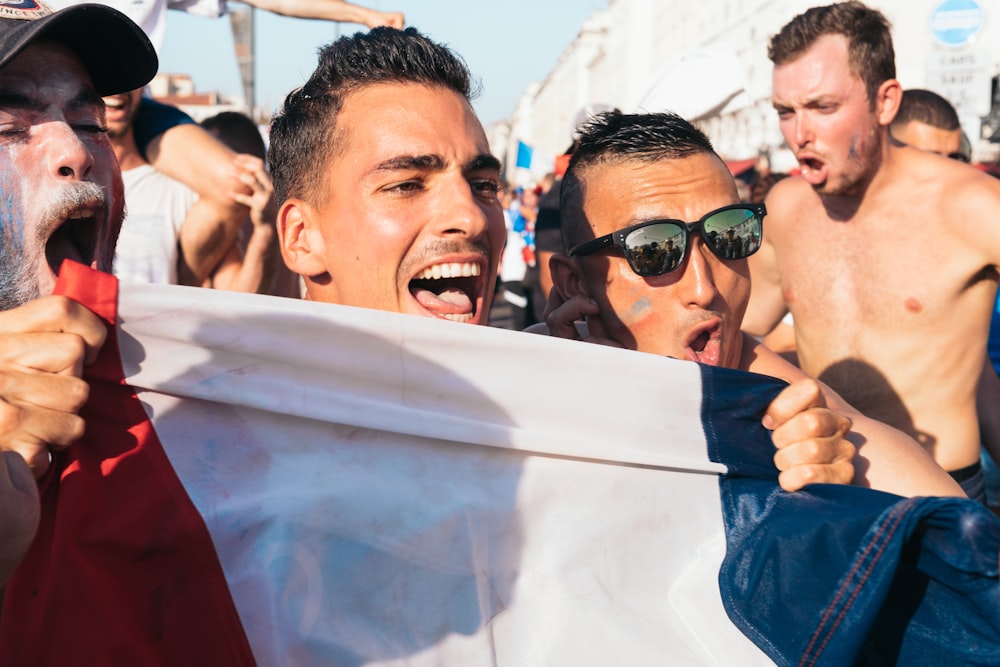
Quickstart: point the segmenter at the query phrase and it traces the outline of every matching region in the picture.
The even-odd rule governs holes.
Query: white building
[[[586,104],[607,103],[626,111],[672,110],[698,123],[709,135],[721,155],[728,160],[743,160],[778,151],[783,143],[770,101],[772,66],[766,55],[769,37],[794,16],[823,1],[792,0],[608,0],[608,9],[593,13],[543,82],[530,86],[521,97],[510,120],[490,128],[491,145],[508,166],[514,165],[519,140],[534,147],[537,155],[556,156],[570,145],[571,121],[577,110]],[[882,11],[892,23],[898,77],[904,88],[929,88],[947,97],[956,107],[979,160],[994,160],[1000,149],[1000,0],[870,0],[867,4]],[[508,169],[507,178],[521,181],[530,176]]]

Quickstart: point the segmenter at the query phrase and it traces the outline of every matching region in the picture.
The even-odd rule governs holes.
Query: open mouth
[[[451,262],[436,264],[425,268],[409,282],[409,290],[421,306],[436,317],[458,322],[472,322],[476,316],[478,297],[482,293],[481,264],[474,262]]]
[[[799,160],[801,175],[813,186],[819,185],[825,182],[827,176],[825,163],[821,160],[814,157],[801,157]]]
[[[90,266],[94,260],[97,241],[98,219],[95,209],[88,207],[71,210],[51,234],[46,244],[46,258],[53,273],[57,274],[63,261],[67,259],[71,259],[85,265]]]
[[[721,356],[721,341],[722,327],[721,322],[718,318],[714,318],[703,323],[690,332],[685,350],[687,359],[693,361],[713,366],[718,366]]]

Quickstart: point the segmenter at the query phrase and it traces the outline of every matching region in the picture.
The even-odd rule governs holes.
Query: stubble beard
[[[819,194],[829,196],[837,196],[856,197],[862,195],[868,184],[874,176],[879,167],[882,148],[882,139],[877,127],[872,130],[865,153],[858,153],[852,150],[848,157],[847,163],[836,182],[831,182],[830,178],[815,188]]]

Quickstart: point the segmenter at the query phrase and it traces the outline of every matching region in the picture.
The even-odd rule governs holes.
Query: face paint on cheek
[[[12,169],[8,166],[0,170],[0,234],[2,234],[5,254],[10,248],[15,249],[19,257],[23,254],[24,244],[24,220],[23,209],[19,198],[15,199],[17,188],[12,186],[17,176],[13,176],[8,172]],[[2,153],[0,155],[0,163],[4,162]]]
[[[618,314],[623,324],[627,327],[631,327],[642,322],[650,316],[653,312],[652,305],[647,297],[640,297],[623,311]]]
[[[848,160],[853,161],[858,159],[860,155],[858,145],[861,140],[857,136],[852,137],[848,155]]]
[[[1,151],[0,156],[0,165],[4,165],[0,170],[0,310],[6,310],[23,304],[38,296],[37,282],[33,275],[39,259],[26,256],[25,217],[19,189],[15,185],[19,180],[7,158],[6,151]]]

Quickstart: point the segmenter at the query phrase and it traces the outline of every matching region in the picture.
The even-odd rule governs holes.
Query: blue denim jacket
[[[981,504],[967,499],[926,497],[908,499],[886,493],[849,486],[816,485],[792,494],[779,489],[770,449],[739,447],[739,443],[760,436],[760,401],[770,401],[783,383],[733,371],[705,368],[705,396],[716,404],[703,406],[712,459],[726,464],[731,472],[720,481],[728,550],[718,579],[729,618],[779,665],[1000,665],[1000,520]]]

